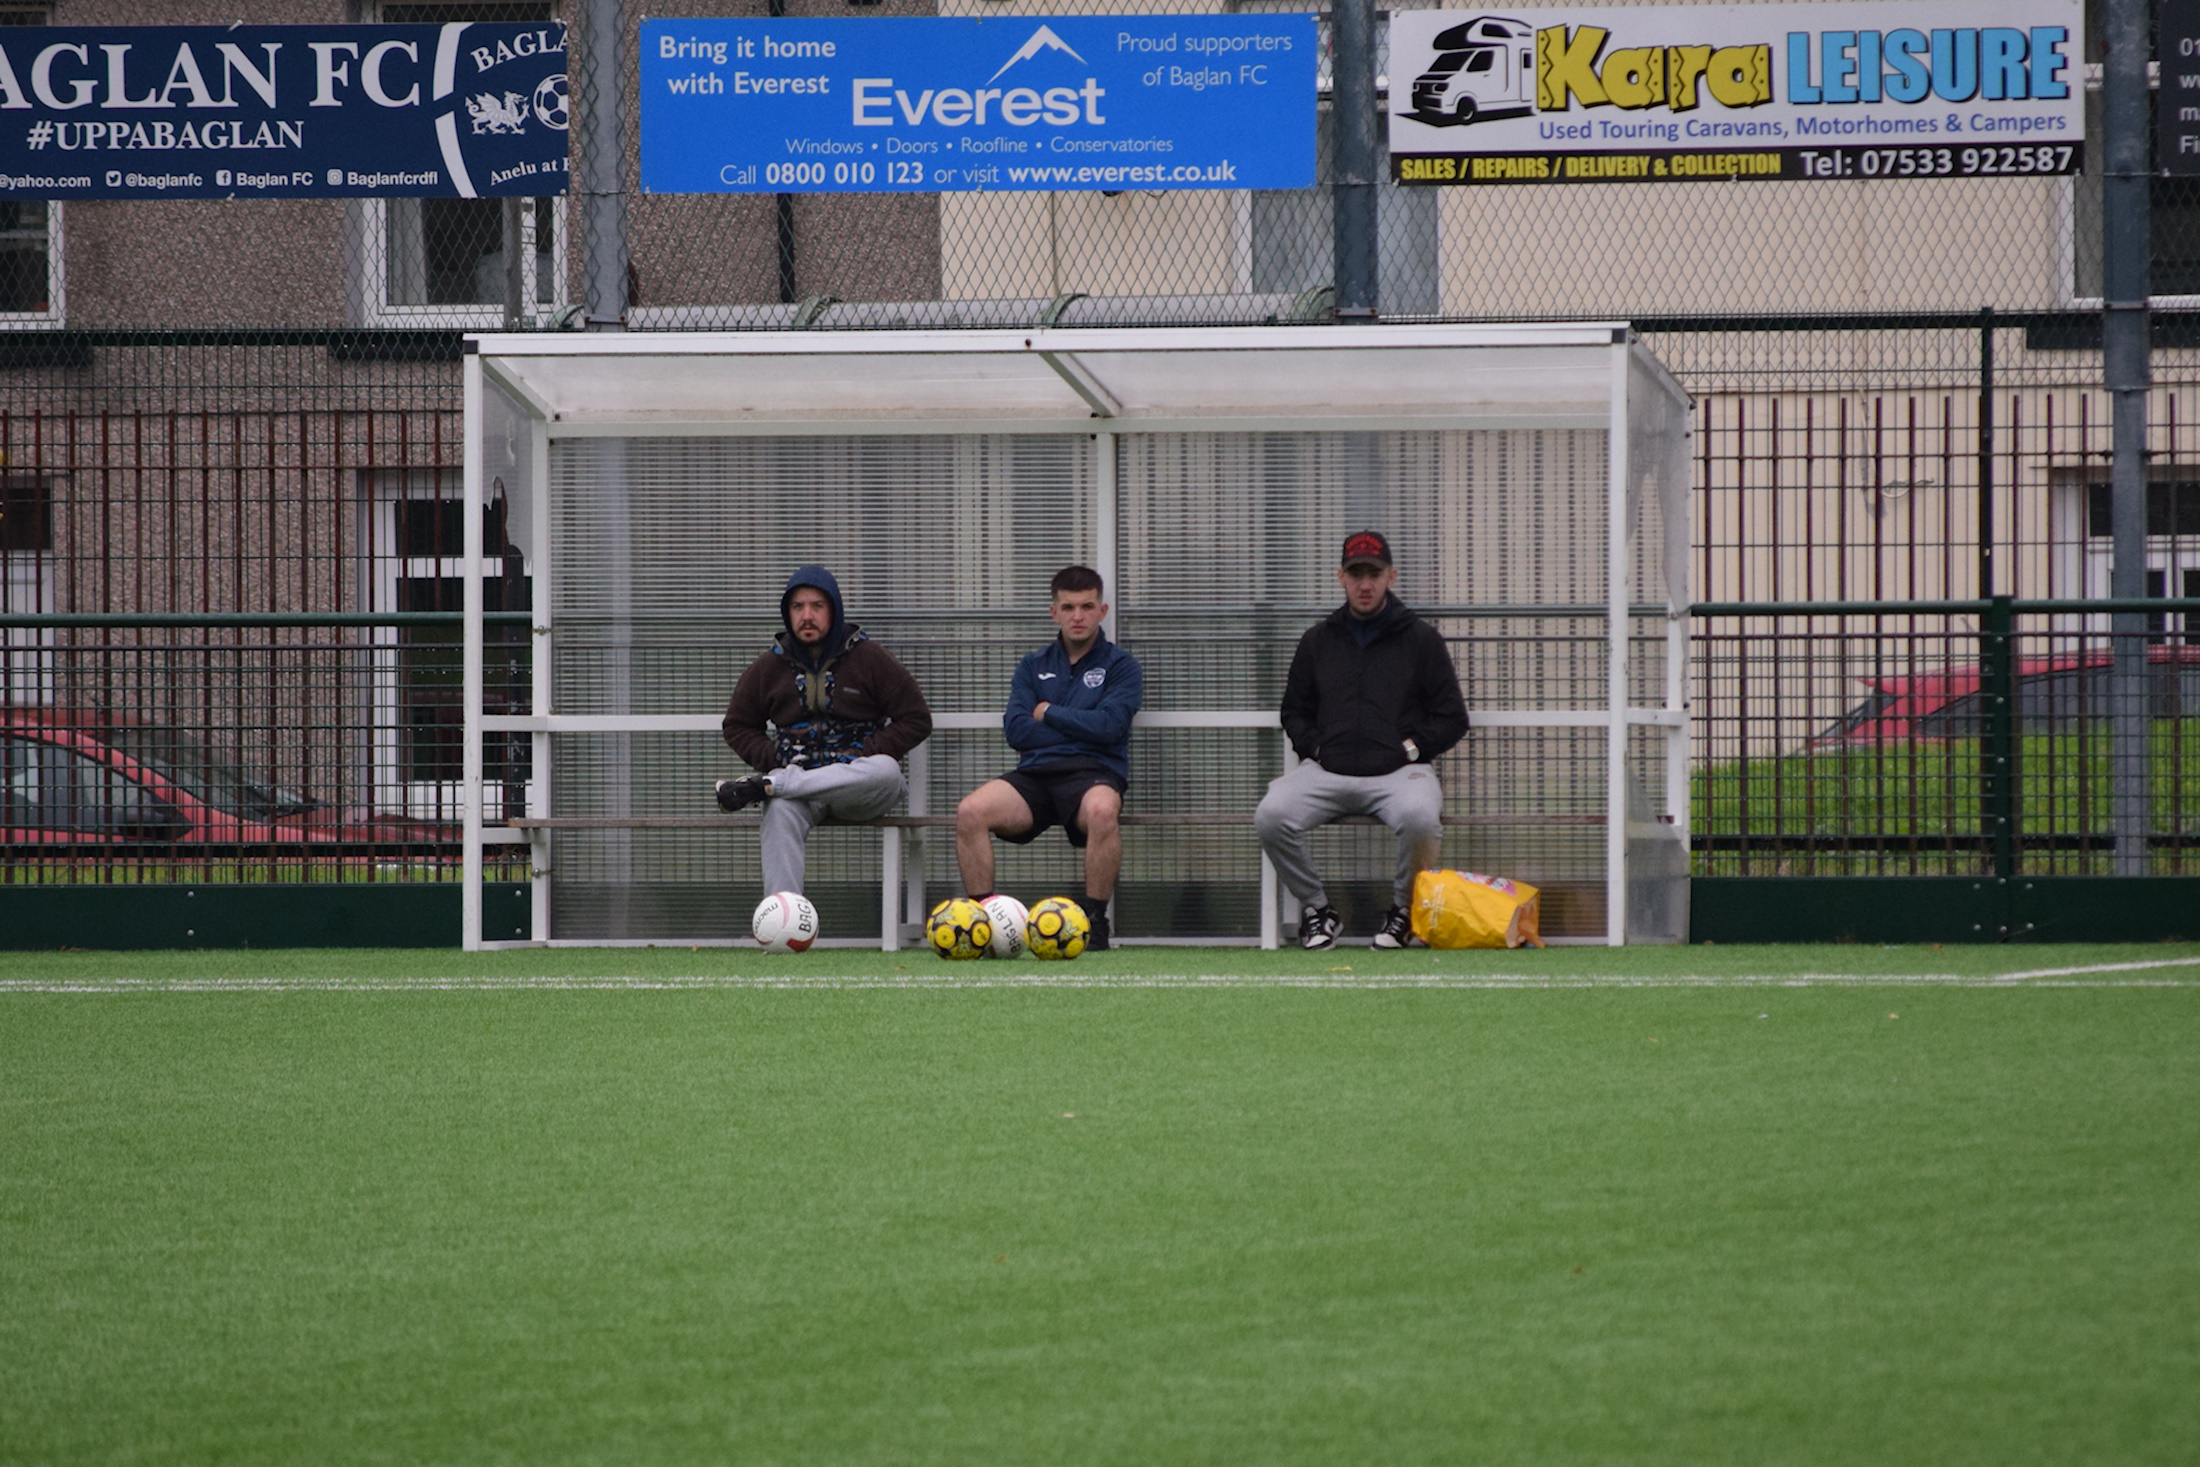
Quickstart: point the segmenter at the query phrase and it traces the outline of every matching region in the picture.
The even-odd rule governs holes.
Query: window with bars
[[[0,552],[12,554],[36,554],[50,551],[53,545],[51,492],[46,477],[40,474],[13,473],[0,476]]]
[[[1333,179],[1334,93],[1329,25],[1325,17],[1320,23],[1316,186],[1311,189],[1250,191],[1246,226],[1251,288],[1256,293],[1292,293],[1336,282]],[[1384,316],[1435,314],[1441,310],[1440,242],[1442,189],[1401,188],[1390,181],[1386,116],[1379,116],[1377,131],[1377,300]],[[1387,26],[1377,26],[1376,103],[1380,114],[1389,110]],[[1300,9],[1297,0],[1244,0],[1240,9],[1263,12]]]
[[[1256,292],[1295,292],[1335,282],[1335,234],[1333,188],[1333,113],[1325,97],[1317,118],[1317,178],[1325,180],[1312,189],[1252,191],[1249,204],[1251,287]],[[1379,132],[1377,201],[1378,263],[1377,293],[1380,308],[1385,316],[1434,314],[1441,310],[1439,247],[1441,189],[1400,187],[1389,181],[1388,149]]]
[[[2102,63],[2105,53],[2105,16],[2101,6],[2087,7],[2085,40],[2087,171],[2067,182],[2069,205],[2066,215],[2067,290],[2073,304],[2096,305],[2103,296],[2103,118]],[[2165,176],[2157,172],[2149,183],[2151,297],[2156,303],[2186,306],[2200,304],[2200,178]],[[2156,109],[2151,95],[2148,104],[2149,158],[2153,158]]]
[[[44,474],[16,472],[0,474],[0,612],[19,614],[50,613],[53,609],[53,514],[51,482]],[[36,704],[51,700],[51,629],[12,627],[0,630],[0,704]]]
[[[2200,598],[2200,479],[2156,479],[2148,484],[2146,510],[2147,560],[2144,595],[2148,598]],[[2109,483],[2097,480],[2087,484],[2085,528],[2089,594],[2106,595],[2113,558],[2112,491]],[[2200,646],[2200,614],[2157,614],[2148,617],[2150,643],[2179,642]]]
[[[455,819],[463,758],[463,634],[458,626],[408,626],[387,634],[378,711],[379,787],[403,787],[407,812],[421,818]],[[463,611],[465,522],[456,469],[386,473],[374,482],[374,609],[399,613]],[[533,585],[523,555],[507,536],[507,508],[499,483],[482,515],[484,607],[489,612],[529,610]],[[493,626],[488,631],[486,707],[490,713],[525,712],[531,704],[531,650],[525,626]],[[512,814],[524,810],[526,785],[531,776],[531,741],[525,735],[491,737],[485,775],[492,787],[491,801]]]
[[[508,270],[513,251],[523,255],[522,312],[536,316],[555,308],[563,291],[566,238],[565,214],[554,197],[515,202],[502,199],[429,198],[362,201],[364,248],[360,253],[362,315],[368,325],[490,327],[505,324]],[[396,3],[385,0],[369,18],[387,24],[550,21],[558,18],[556,4],[490,0],[479,3]]]
[[[0,199],[0,328],[61,325],[60,248],[61,205],[44,199]],[[0,27],[42,26],[50,23],[50,7],[42,5],[0,5]]]
[[[2150,180],[2151,298],[2158,303],[2190,305],[2200,302],[2200,178],[2156,176]],[[2086,100],[2089,152],[2087,173],[2069,181],[2072,204],[2069,214],[2070,294],[2075,302],[2097,302],[2103,293],[2103,183],[2099,154],[2103,139],[2102,95],[2098,82],[2090,82]],[[2154,126],[2154,107],[2148,109],[2150,140]]]

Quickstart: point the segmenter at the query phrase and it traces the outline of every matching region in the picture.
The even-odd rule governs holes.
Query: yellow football
[[[927,938],[934,951],[945,960],[970,960],[985,956],[992,939],[992,925],[985,908],[980,904],[967,898],[953,898],[940,903],[931,911],[927,923]]]
[[[1026,929],[1026,943],[1032,953],[1042,960],[1073,960],[1085,951],[1091,925],[1081,905],[1073,899],[1065,896],[1055,896],[1044,899],[1030,908]]]

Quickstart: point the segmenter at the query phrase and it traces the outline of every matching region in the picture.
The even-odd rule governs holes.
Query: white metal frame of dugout
[[[1663,813],[1654,829],[1631,832],[1686,853],[1689,794],[1686,394],[1622,323],[739,333],[482,334],[467,337],[464,361],[464,945],[467,950],[546,945],[553,874],[536,870],[530,942],[484,940],[485,847],[527,843],[541,833],[484,823],[484,734],[529,733],[534,743],[529,815],[551,814],[551,743],[562,734],[691,732],[716,738],[720,715],[560,715],[552,678],[554,552],[546,503],[551,442],[565,437],[1073,433],[1096,435],[1100,519],[1096,568],[1115,585],[1115,446],[1118,433],[1368,431],[1537,428],[1606,430],[1609,438],[1606,514],[1608,699],[1604,707],[1471,709],[1475,727],[1607,729],[1606,945],[1627,941],[1630,825],[1625,731],[1638,725],[1665,731]],[[486,716],[482,512],[496,479],[504,479],[513,541],[528,546],[534,581],[532,712]],[[1664,546],[1666,645],[1662,707],[1630,706],[1627,695],[1632,543],[1645,482],[1656,482]],[[1275,713],[1220,710],[1140,714],[1140,726],[1276,727]],[[899,830],[887,828],[881,905],[883,945],[897,946],[902,879]],[[1275,947],[1287,900],[1263,859],[1263,947]],[[998,712],[938,715],[941,728],[996,726]],[[921,876],[908,883],[910,917],[921,919]],[[1684,935],[1686,866],[1678,878]]]

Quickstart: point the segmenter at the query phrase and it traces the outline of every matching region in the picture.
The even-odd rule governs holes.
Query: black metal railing
[[[1998,598],[1960,601],[1731,602],[1698,604],[1693,674],[1696,748],[1691,829],[1699,875],[2160,875],[2200,873],[2200,599],[2131,600]]]
[[[458,612],[407,613],[0,614],[0,884],[230,883],[454,880],[459,867],[464,720]],[[490,711],[525,708],[528,696],[527,613],[488,613],[495,643],[485,661]],[[486,750],[489,797],[498,814],[521,811],[531,776],[528,739],[510,735]]]

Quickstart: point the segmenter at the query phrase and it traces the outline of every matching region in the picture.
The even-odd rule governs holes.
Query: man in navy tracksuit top
[[[1087,567],[1071,565],[1052,580],[1050,612],[1060,631],[1055,642],[1024,657],[1016,670],[1003,724],[1007,742],[1022,755],[1015,770],[980,786],[962,801],[957,812],[957,857],[967,892],[980,901],[994,894],[993,835],[1021,845],[1053,825],[1061,824],[1071,845],[1085,852],[1085,893],[1079,900],[1091,922],[1090,949],[1107,949],[1110,935],[1107,910],[1122,862],[1118,818],[1128,773],[1127,753],[1132,720],[1142,704],[1142,671],[1135,657],[1109,641],[1101,630],[1107,613],[1101,576]]]

